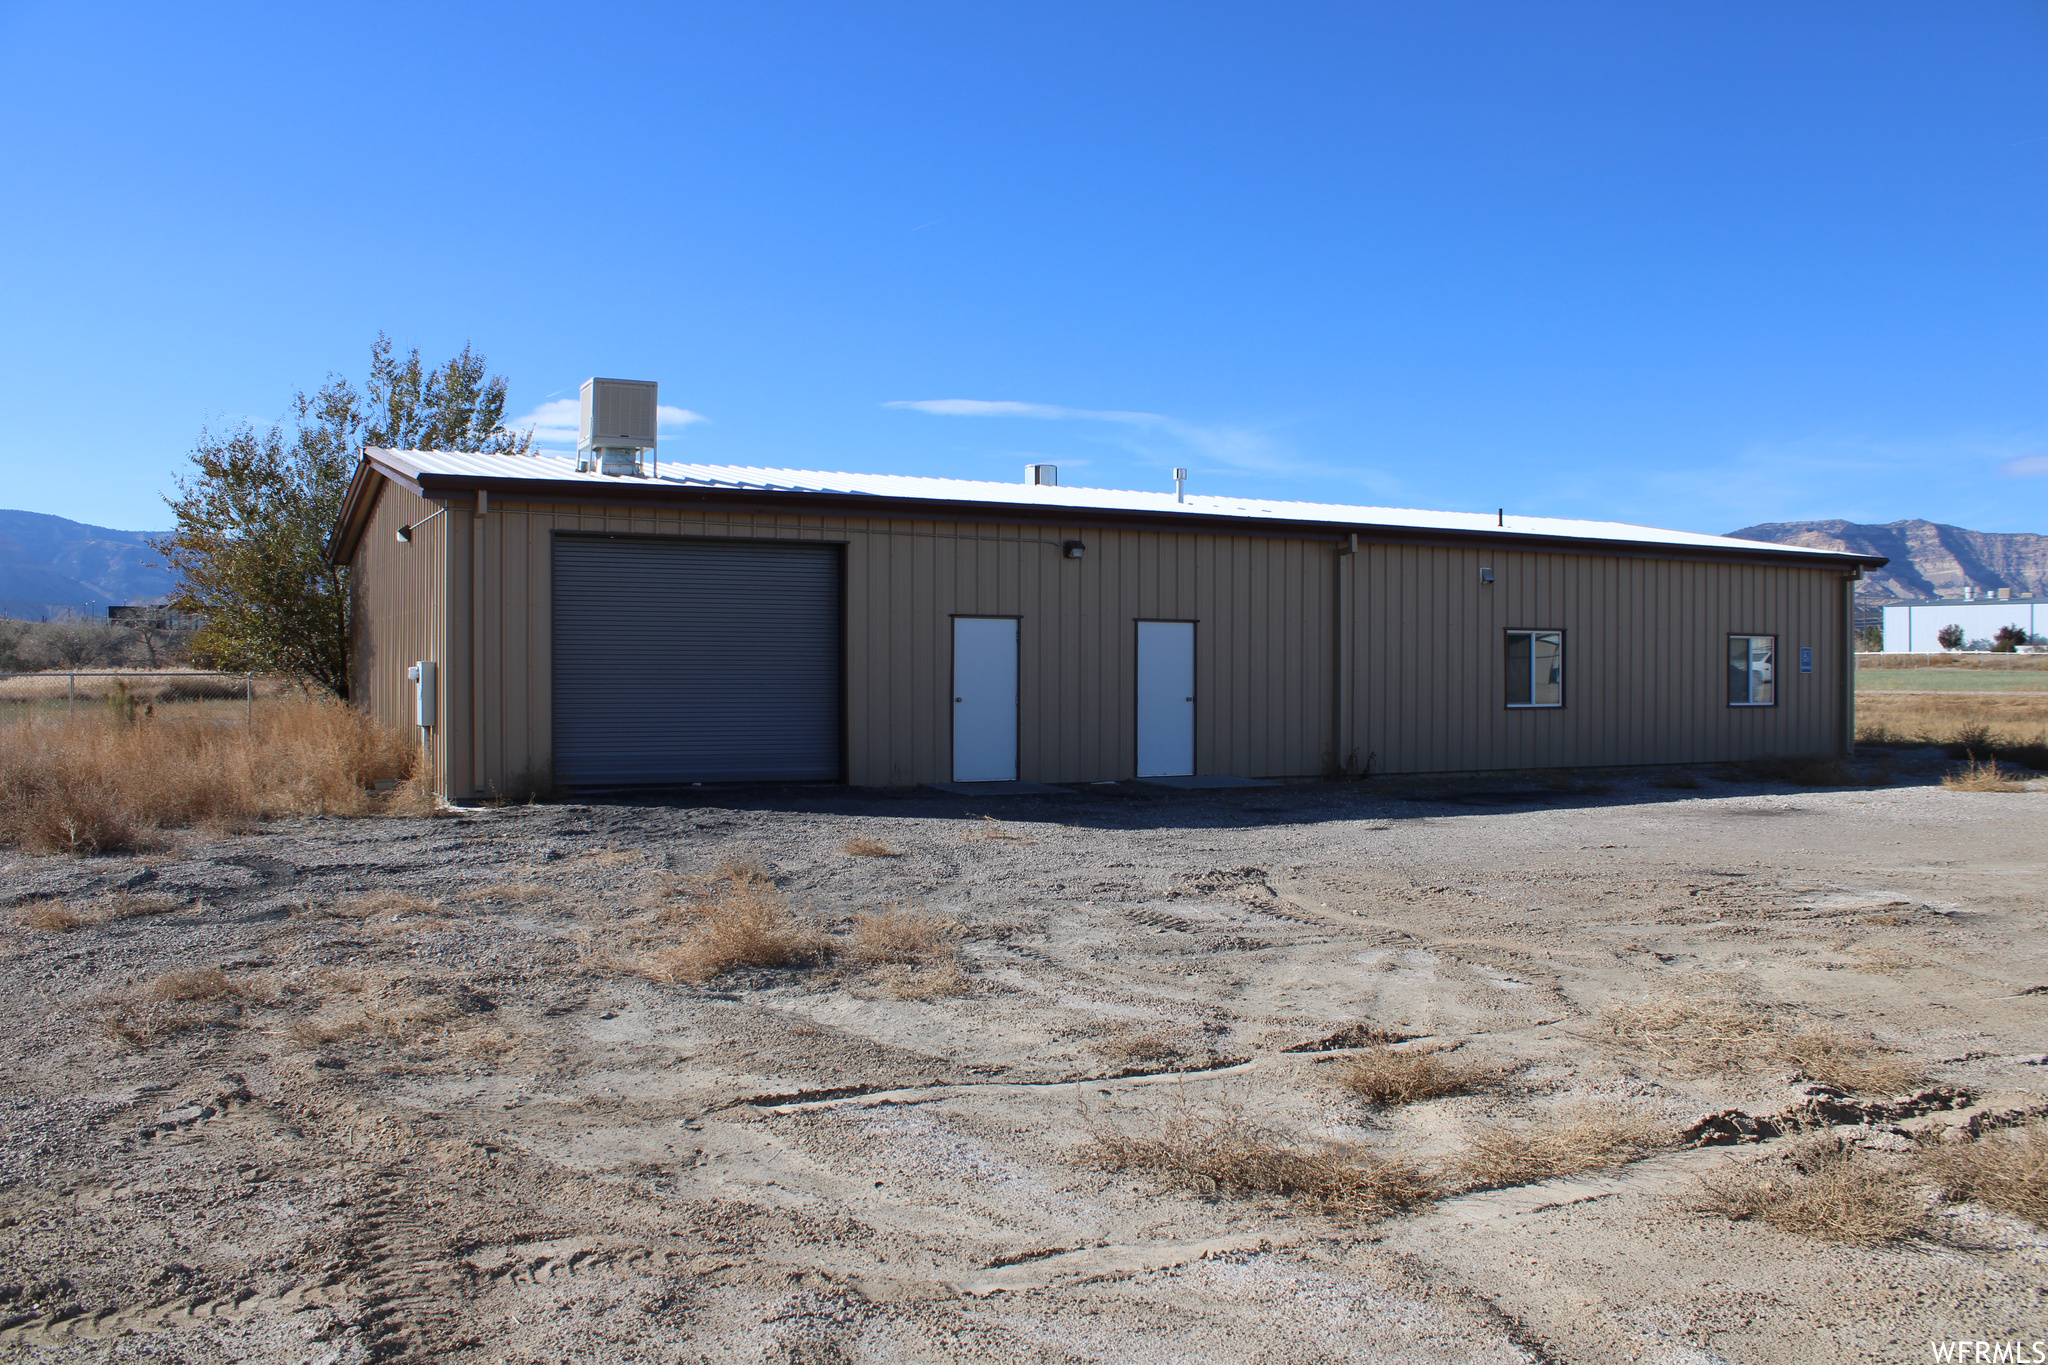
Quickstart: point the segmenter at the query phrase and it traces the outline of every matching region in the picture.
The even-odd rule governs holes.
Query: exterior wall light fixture
[[[1084,557],[1086,546],[1081,540],[1068,540],[1061,543],[1064,557],[1077,560]]]

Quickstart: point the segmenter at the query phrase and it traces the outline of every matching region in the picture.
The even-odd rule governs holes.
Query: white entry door
[[[955,618],[953,672],[953,781],[1014,781],[1017,777],[1018,679],[1018,621],[1005,618]]]
[[[1137,687],[1137,777],[1178,776],[1194,774],[1194,702],[1195,698],[1194,623],[1182,622],[1142,622],[1138,622]]]

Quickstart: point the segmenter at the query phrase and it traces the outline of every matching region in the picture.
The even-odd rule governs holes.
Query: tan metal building
[[[1279,777],[1701,762],[1849,750],[1853,743],[1852,582],[1881,559],[1615,524],[889,476],[683,465],[616,476],[558,458],[370,450],[358,468],[330,548],[353,571],[356,698],[382,720],[413,724],[419,693],[407,670],[432,664],[428,739],[440,789],[453,800],[516,791],[536,780],[593,788],[737,780],[832,780],[879,786],[967,780],[1067,783],[1185,774]]]

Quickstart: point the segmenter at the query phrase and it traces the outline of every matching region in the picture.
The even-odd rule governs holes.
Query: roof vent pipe
[[[1185,502],[1184,485],[1188,475],[1188,469],[1176,467],[1173,472],[1177,502]]]
[[[618,380],[592,377],[581,385],[577,471],[593,470],[606,476],[636,476],[642,474],[641,457],[643,451],[651,457],[656,448],[658,383],[651,381]]]
[[[1025,467],[1024,483],[1033,486],[1058,486],[1057,466],[1049,464],[1030,464]]]

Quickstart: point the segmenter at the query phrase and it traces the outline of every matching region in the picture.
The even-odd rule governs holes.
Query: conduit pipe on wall
[[[1841,692],[1841,727],[1840,752],[1844,758],[1853,756],[1856,740],[1856,675],[1855,596],[1856,584],[1864,578],[1864,570],[1859,566],[1843,574],[1842,594],[1843,623],[1841,637],[1843,646]]]

